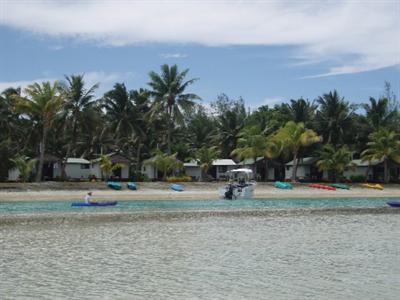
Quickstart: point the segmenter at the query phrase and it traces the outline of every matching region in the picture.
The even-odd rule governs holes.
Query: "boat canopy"
[[[228,172],[234,173],[238,173],[242,172],[244,173],[251,174],[254,172],[250,169],[244,168],[238,168],[240,169],[235,169]]]
[[[238,168],[240,169],[236,169],[228,171],[227,174],[228,174],[230,179],[232,179],[237,180],[242,178],[246,181],[252,180],[253,178],[253,172],[251,169],[243,168]]]

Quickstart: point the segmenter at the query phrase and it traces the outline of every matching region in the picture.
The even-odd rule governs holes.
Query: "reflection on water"
[[[269,299],[398,299],[400,292],[400,242],[399,235],[400,221],[399,214],[331,214],[241,215],[202,215],[177,213],[171,218],[145,218],[139,219],[90,222],[38,222],[27,225],[0,226],[0,299],[25,298],[60,299]]]

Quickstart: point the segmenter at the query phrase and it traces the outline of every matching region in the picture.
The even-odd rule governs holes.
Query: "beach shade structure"
[[[339,189],[344,189],[349,190],[350,188],[350,186],[346,184],[338,183],[333,183],[335,184],[331,184],[331,186]]]
[[[137,187],[135,183],[133,182],[128,182],[127,184],[127,188],[131,190],[137,190]]]
[[[180,192],[184,191],[184,186],[179,184],[171,184],[170,187],[172,190]]]
[[[274,187],[281,189],[293,189],[293,186],[289,183],[277,181],[274,183]]]
[[[121,183],[117,182],[109,181],[108,183],[107,181],[107,186],[112,189],[117,190],[121,190],[122,188],[122,187]]]

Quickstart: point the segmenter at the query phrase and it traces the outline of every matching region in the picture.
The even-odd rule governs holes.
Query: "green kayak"
[[[335,184],[331,184],[331,186],[337,188],[341,189],[345,189],[349,190],[350,188],[350,186],[346,184],[336,183]]]

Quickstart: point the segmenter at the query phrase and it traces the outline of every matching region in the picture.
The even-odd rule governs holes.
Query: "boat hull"
[[[397,201],[393,200],[392,201],[388,201],[387,204],[392,207],[400,208],[400,200]]]
[[[88,203],[82,202],[75,202],[70,205],[73,207],[89,207],[93,206],[97,207],[104,206],[115,206],[117,203],[117,201],[105,201],[103,202]]]

